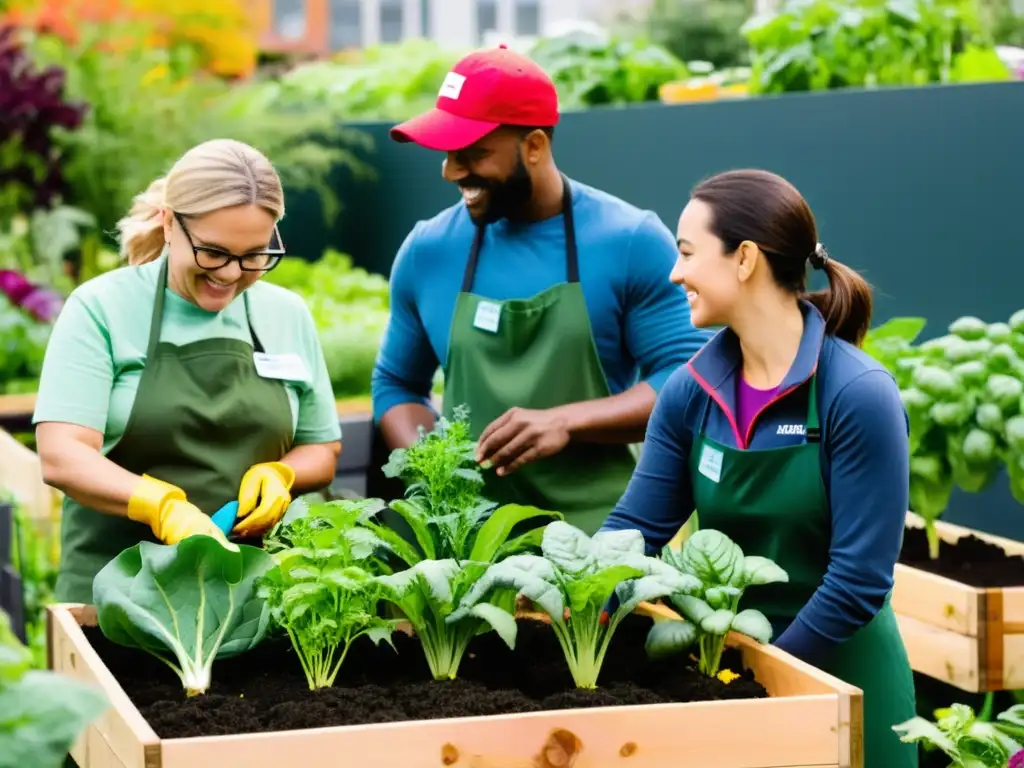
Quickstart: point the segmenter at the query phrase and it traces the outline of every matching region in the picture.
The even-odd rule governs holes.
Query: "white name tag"
[[[302,359],[296,353],[276,354],[254,352],[253,357],[257,373],[261,378],[295,381],[309,381],[307,369]]]
[[[719,483],[721,478],[723,456],[722,452],[707,445],[703,445],[699,466],[700,473],[715,483]]]
[[[480,301],[477,307],[473,324],[476,328],[493,333],[497,332],[501,313],[501,305],[487,301]]]

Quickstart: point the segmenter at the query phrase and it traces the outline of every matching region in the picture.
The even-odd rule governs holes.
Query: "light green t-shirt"
[[[123,267],[91,279],[76,288],[68,298],[56,322],[46,350],[33,422],[69,422],[104,433],[104,454],[121,438],[131,412],[147,351],[155,291],[162,259],[144,265]],[[252,325],[266,352],[274,354],[295,353],[303,360],[311,381],[284,383],[291,406],[295,445],[325,443],[341,439],[341,431],[332,390],[312,316],[302,299],[294,292],[260,280],[247,289]],[[218,313],[207,312],[167,288],[160,341],[179,345],[212,338],[229,338],[252,343],[242,296]]]

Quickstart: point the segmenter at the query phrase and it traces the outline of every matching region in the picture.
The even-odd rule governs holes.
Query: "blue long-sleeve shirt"
[[[909,423],[894,379],[878,362],[856,347],[824,334],[824,321],[816,309],[802,301],[805,329],[797,357],[778,391],[794,390],[771,404],[760,414],[748,446],[734,424],[736,381],[741,369],[741,354],[736,336],[729,330],[721,332],[684,367],[676,371],[662,389],[650,421],[637,469],[620,501],[604,525],[603,530],[640,529],[652,554],[661,550],[695,509],[688,461],[709,397],[711,401],[705,435],[732,448],[767,449],[805,443],[806,436],[792,427],[806,423],[808,387],[795,387],[817,371],[821,431],[820,464],[832,519],[828,571],[810,599],[774,642],[792,655],[814,662],[851,636],[878,613],[892,587],[909,501]]]
[[[656,390],[705,343],[711,334],[693,328],[684,291],[668,280],[678,254],[673,236],[656,215],[579,182],[571,181],[580,278],[597,352],[613,396],[644,380]],[[461,201],[429,220],[418,222],[399,250],[390,277],[391,314],[372,376],[373,410],[377,420],[393,406],[411,402],[429,404],[429,393],[437,367],[445,364],[452,318],[474,235],[474,224]],[[517,225],[505,219],[487,227],[472,291],[497,301],[529,298],[567,279],[563,215],[538,222]]]

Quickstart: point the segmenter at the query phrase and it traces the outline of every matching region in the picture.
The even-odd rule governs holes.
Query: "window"
[[[420,0],[421,37],[429,38],[432,30],[431,17],[431,5],[430,0]]]
[[[396,43],[402,41],[404,37],[404,25],[403,0],[380,0],[380,42],[385,43]]]
[[[498,30],[498,17],[497,0],[476,0],[476,31],[478,43],[482,43],[487,32]]]
[[[273,0],[272,19],[274,33],[289,40],[300,40],[306,37],[306,5],[305,0]]]
[[[515,0],[514,28],[516,36],[536,36],[540,34],[540,5],[539,0]]]
[[[361,0],[331,0],[329,11],[329,43],[331,50],[335,51],[362,47],[363,43],[362,30],[362,5]]]

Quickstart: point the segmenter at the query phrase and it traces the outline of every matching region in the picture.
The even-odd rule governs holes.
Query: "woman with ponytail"
[[[742,607],[758,609],[772,622],[775,645],[864,690],[864,765],[906,768],[917,766],[917,746],[901,743],[891,726],[915,716],[915,695],[912,674],[889,599],[901,544],[909,493],[908,423],[894,378],[859,347],[869,327],[872,303],[869,285],[851,269],[834,260],[819,242],[814,217],[800,193],[783,178],[761,171],[736,171],[715,176],[698,185],[678,222],[679,257],[670,280],[686,289],[696,327],[725,326],[715,337],[665,384],[653,411],[637,470],[603,530],[640,529],[652,553],[660,550],[696,510],[700,528],[720,530],[750,555],[768,557],[788,572],[789,582],[758,587],[744,594]],[[807,294],[808,267],[825,273],[830,287]]]
[[[121,251],[129,264],[83,283],[69,297],[56,322],[46,353],[34,419],[44,481],[63,492],[62,545],[56,600],[91,603],[93,577],[114,555],[143,540],[171,544],[196,534],[212,536],[228,549],[238,549],[228,538],[259,537],[281,518],[293,494],[325,487],[333,480],[341,437],[332,391],[312,318],[300,296],[259,279],[278,264],[284,253],[277,225],[285,212],[281,182],[270,161],[252,147],[228,139],[201,144],[182,156],[166,176],[140,194],[119,226]],[[224,507],[229,511],[226,523],[216,525],[210,516]]]

